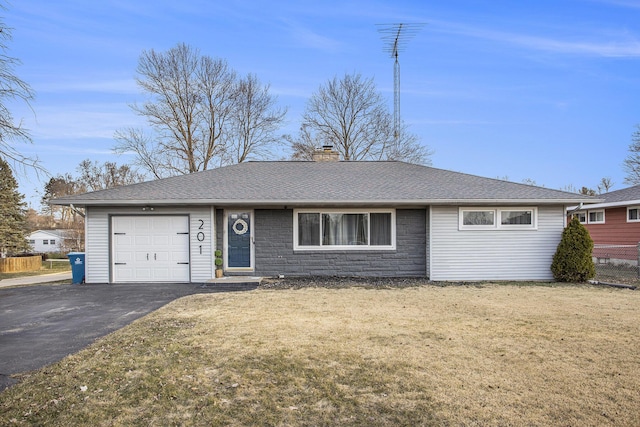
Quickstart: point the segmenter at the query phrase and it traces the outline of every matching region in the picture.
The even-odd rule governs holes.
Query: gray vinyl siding
[[[276,276],[281,274],[287,276],[324,276],[328,275],[343,276],[412,276],[426,276],[427,218],[425,209],[396,209],[396,249],[388,251],[379,250],[293,251],[293,209],[257,209],[255,213],[255,274],[265,276]]]
[[[188,215],[190,219],[190,266],[191,282],[206,282],[213,277],[212,245],[214,232],[212,228],[212,214],[211,207],[200,207],[170,208],[154,207],[153,212],[144,211],[139,207],[88,207],[85,220],[86,224],[85,250],[86,254],[85,274],[87,283],[109,283],[111,280],[110,215]]]
[[[431,273],[431,231],[430,227],[432,212],[431,207],[428,207],[425,212],[425,273],[428,278]]]
[[[431,212],[431,279],[436,281],[481,280],[553,280],[550,266],[564,227],[564,206],[546,206],[538,208],[538,230],[458,230],[458,206],[433,206]]]

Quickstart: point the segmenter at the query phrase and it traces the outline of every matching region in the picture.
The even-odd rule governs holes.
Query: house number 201
[[[205,239],[205,235],[203,231],[199,231],[196,236],[196,237],[199,242],[203,242]],[[198,230],[203,230],[204,228],[204,220],[200,219],[198,220],[200,224],[198,228]],[[202,245],[200,245],[199,248],[200,255],[202,255]]]

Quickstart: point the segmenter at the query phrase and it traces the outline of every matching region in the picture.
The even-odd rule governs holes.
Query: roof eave
[[[584,204],[580,209],[579,206],[574,206],[574,210],[585,210],[596,209],[616,207],[633,206],[640,205],[640,200],[629,200],[627,201],[623,201],[604,203],[594,203]]]
[[[391,199],[369,200],[353,200],[333,199],[323,200],[301,199],[270,199],[266,200],[254,199],[239,200],[235,199],[185,199],[159,200],[155,199],[117,200],[73,200],[57,199],[50,203],[57,205],[73,205],[77,207],[96,206],[144,206],[148,205],[159,206],[182,206],[186,205],[227,206],[322,206],[335,206],[339,205],[352,206],[366,206],[379,205],[391,206],[414,205],[463,205],[467,206],[476,205],[562,205],[584,203],[585,199],[568,198],[564,199],[485,199]]]

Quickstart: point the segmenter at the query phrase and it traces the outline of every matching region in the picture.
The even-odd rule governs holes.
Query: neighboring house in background
[[[51,203],[85,208],[86,283],[148,282],[205,282],[214,277],[214,250],[222,249],[225,275],[278,276],[336,275],[341,276],[425,276],[436,281],[478,280],[552,280],[550,265],[565,226],[567,206],[594,201],[587,196],[400,162],[341,162],[333,151],[325,148],[314,161],[248,162],[190,174],[55,199]]]
[[[631,187],[602,194],[597,197],[603,202],[575,206],[568,209],[570,216],[578,218],[588,230],[596,246],[594,250],[594,257],[599,260],[619,259],[636,261],[638,257],[638,245],[640,241],[640,184]],[[613,245],[617,246],[613,255],[614,250]]]
[[[32,248],[32,251],[38,253],[52,253],[61,252],[64,242],[65,237],[69,230],[36,230],[27,236],[28,241]]]

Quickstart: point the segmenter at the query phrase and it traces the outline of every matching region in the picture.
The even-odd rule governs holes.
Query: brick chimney
[[[340,161],[340,153],[334,150],[332,145],[324,145],[323,147],[315,150],[312,156],[312,160],[318,162],[336,162]]]

